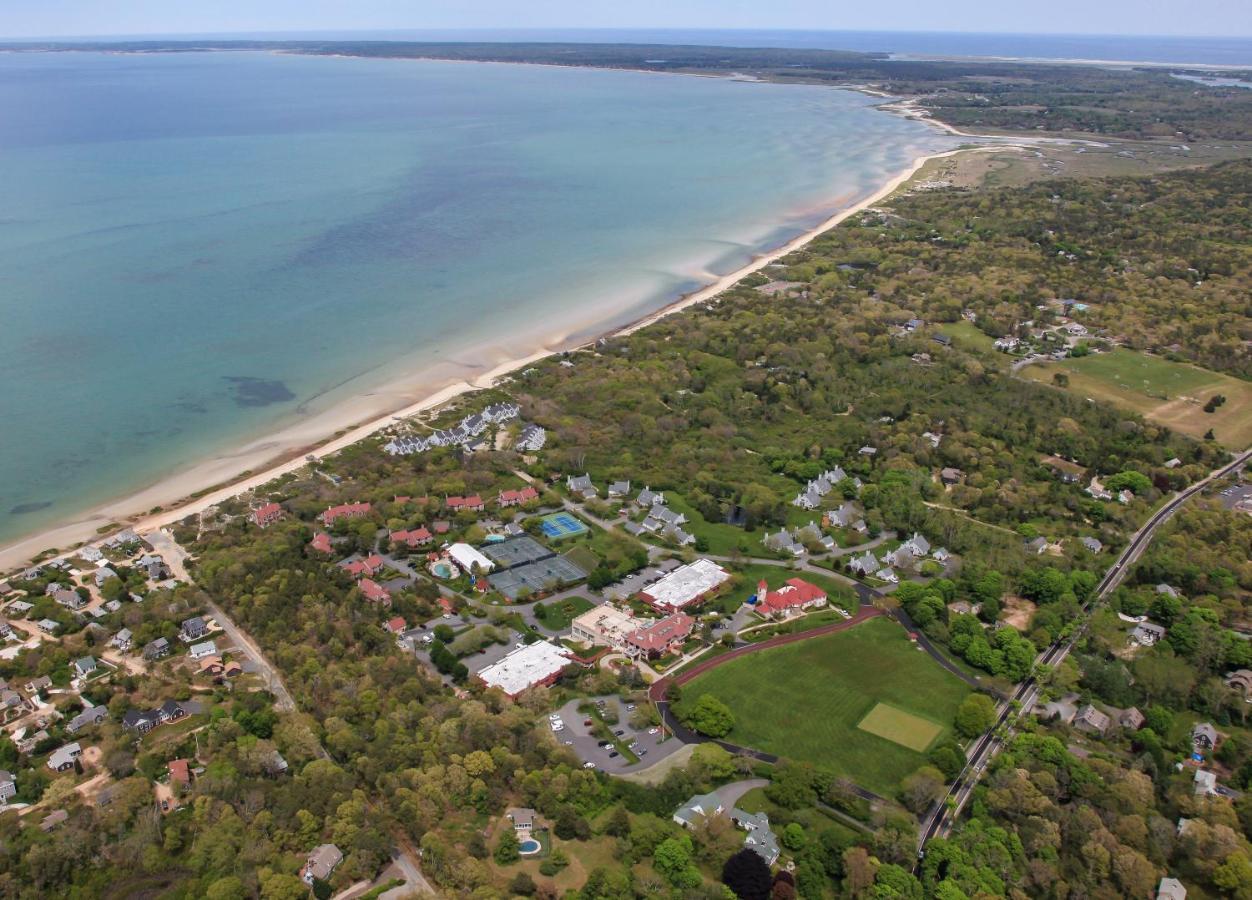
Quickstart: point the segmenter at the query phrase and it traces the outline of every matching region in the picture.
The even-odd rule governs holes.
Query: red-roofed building
[[[677,653],[692,631],[695,621],[693,617],[683,613],[674,613],[651,624],[637,629],[625,637],[627,652],[633,655],[653,658],[658,657],[671,650]]]
[[[446,498],[445,503],[446,507],[450,510],[458,510],[483,511],[485,507],[483,500],[479,495],[470,495],[465,497],[454,496]]]
[[[431,533],[425,526],[421,526],[416,529],[395,531],[390,533],[390,539],[393,545],[403,545],[411,548],[421,546],[429,543],[434,539]]]
[[[776,591],[770,591],[764,579],[759,583],[757,594],[757,609],[762,615],[785,617],[807,609],[824,607],[827,601],[827,593],[818,586],[798,578],[792,578]]]
[[[186,759],[176,759],[168,762],[168,769],[170,782],[171,786],[178,785],[187,785],[191,782],[190,761]]]
[[[394,617],[387,622],[384,627],[388,631],[393,634],[398,634],[404,631],[408,625],[403,617]]]
[[[271,524],[280,520],[284,514],[283,508],[277,503],[270,502],[252,511],[252,516],[253,520],[259,527],[264,528]]]
[[[445,597],[440,597],[438,601],[439,605],[446,615],[454,612],[454,607],[451,601]]]
[[[529,485],[519,490],[504,490],[500,492],[497,501],[499,506],[504,507],[516,506],[531,501],[538,499],[539,495],[538,491]]]
[[[315,551],[327,554],[333,553],[333,549],[329,535],[324,532],[317,532],[314,536],[309,545]]]
[[[340,563],[341,568],[345,569],[349,574],[356,578],[373,575],[382,570],[384,566],[384,561],[381,556],[374,554],[360,560]]]
[[[409,496],[405,496],[397,495],[393,498],[393,502],[399,504],[405,504],[411,502],[412,498]]]
[[[391,602],[391,598],[390,594],[386,589],[369,578],[364,578],[359,583],[360,590],[365,598],[370,601],[384,604],[390,606]]]
[[[345,504],[328,508],[320,517],[325,524],[329,526],[339,519],[348,519],[361,518],[369,514],[372,508],[370,502]]]

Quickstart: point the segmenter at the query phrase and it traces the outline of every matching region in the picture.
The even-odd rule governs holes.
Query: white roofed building
[[[730,580],[731,575],[711,560],[701,558],[674,570],[640,592],[640,598],[662,612],[674,611],[700,602]]]
[[[553,683],[564,668],[572,662],[568,650],[546,641],[537,641],[514,650],[498,661],[478,672],[477,677],[489,687],[497,687],[513,699],[529,688]]]
[[[465,574],[470,574],[476,571],[482,575],[495,569],[495,563],[471,545],[464,543],[451,544],[447,551],[448,556]]]

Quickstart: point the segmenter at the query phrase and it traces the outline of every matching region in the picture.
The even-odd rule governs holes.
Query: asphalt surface
[[[558,711],[565,725],[564,730],[552,734],[557,741],[568,746],[585,762],[593,762],[598,770],[611,774],[621,774],[644,769],[665,758],[682,747],[683,742],[672,737],[662,743],[663,733],[648,734],[646,729],[636,729],[629,724],[630,714],[618,696],[596,698],[577,698],[568,702]],[[606,704],[617,711],[619,723],[610,727],[615,731],[621,730],[625,733],[619,739],[626,743],[637,739],[639,750],[646,751],[638,763],[629,763],[625,756],[609,757],[610,751],[599,748],[600,739],[591,734],[591,728],[584,724],[588,717],[578,711],[579,704],[604,700]]]

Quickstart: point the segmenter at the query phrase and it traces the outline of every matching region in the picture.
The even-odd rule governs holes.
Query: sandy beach
[[[129,496],[100,505],[72,521],[0,547],[0,570],[12,570],[55,548],[59,554],[79,544],[107,536],[112,525],[146,531],[163,527],[307,465],[307,456],[322,458],[410,417],[442,405],[466,393],[491,387],[498,379],[553,354],[574,350],[593,342],[598,336],[629,334],[678,311],[707,302],[745,278],[802,247],[855,214],[886,199],[917,173],[928,161],[969,152],[992,152],[1007,149],[1004,143],[992,147],[964,148],[920,156],[867,198],[830,216],[813,228],[735,270],[624,327],[605,330],[603,311],[598,321],[566,322],[561,331],[529,339],[526,353],[503,358],[497,346],[457,355],[474,363],[444,363],[348,401],[231,452],[207,459]]]

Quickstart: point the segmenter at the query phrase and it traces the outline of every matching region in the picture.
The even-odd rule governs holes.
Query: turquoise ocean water
[[[867,97],[845,91],[618,72],[533,67],[224,53],[130,54],[0,54],[0,423],[0,542],[47,527],[97,503],[135,491],[181,468],[466,348],[596,311],[606,325],[624,323],[810,227],[838,207],[865,197],[919,154],[956,145],[927,126],[876,111]]]

